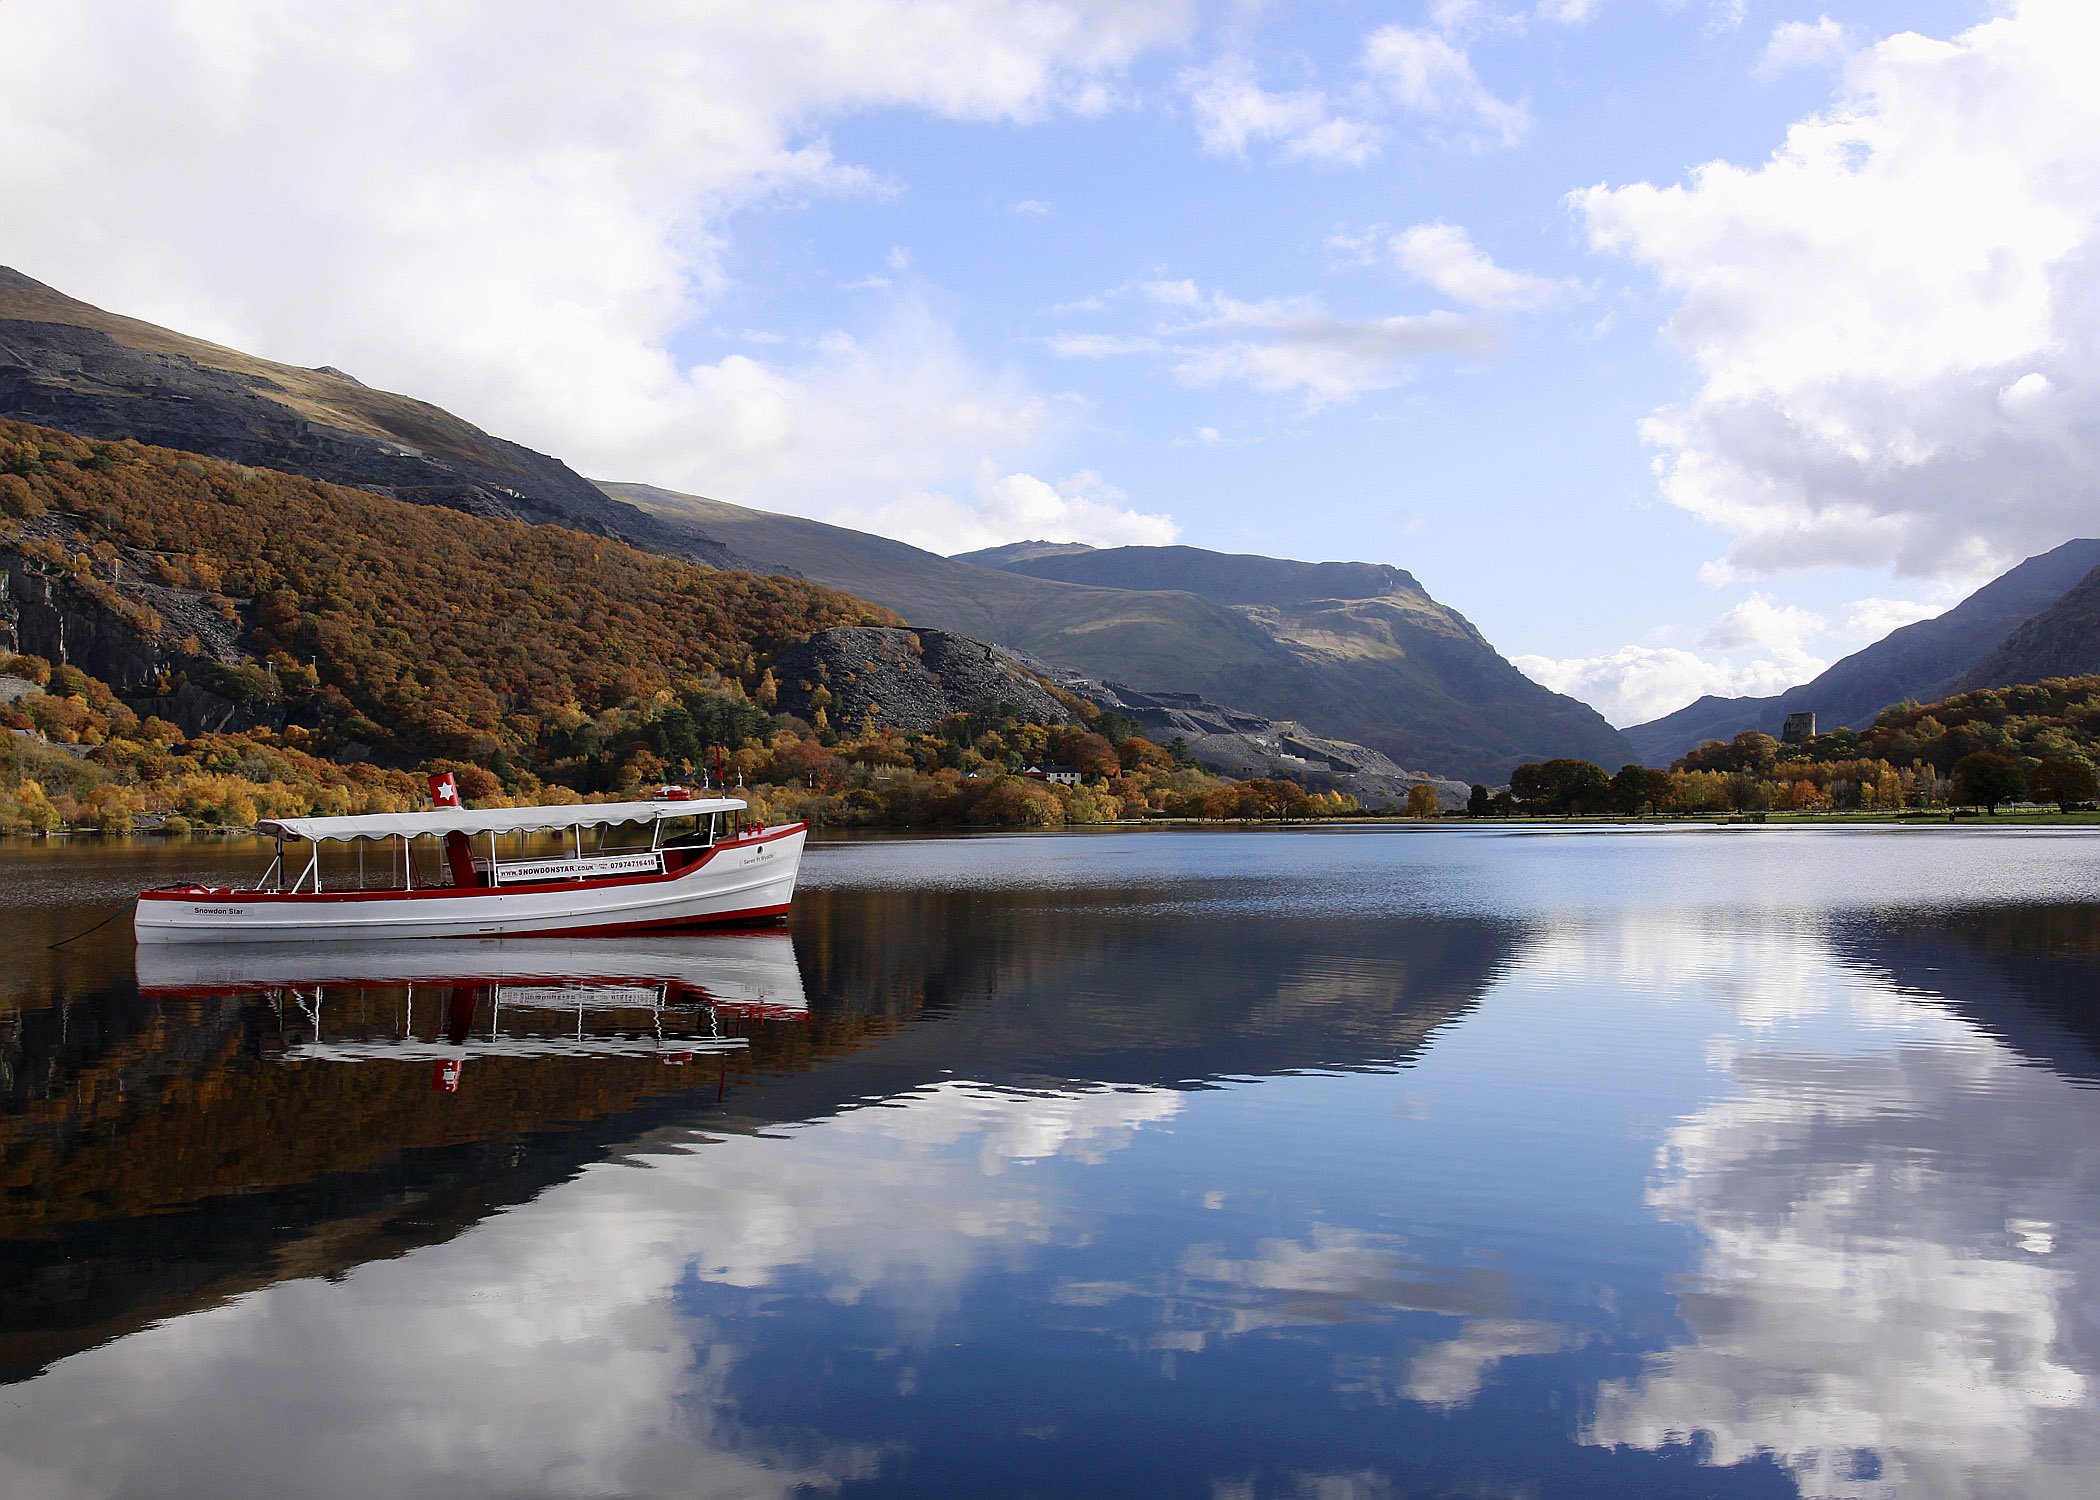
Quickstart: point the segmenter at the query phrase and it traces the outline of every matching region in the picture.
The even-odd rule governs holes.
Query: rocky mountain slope
[[[1405,763],[1464,778],[1499,782],[1520,762],[1573,755],[1614,766],[1633,758],[1630,747],[1595,710],[1533,682],[1506,661],[1465,617],[1431,597],[1410,573],[1389,565],[1355,562],[1305,562],[1176,546],[1023,551],[1012,547],[982,558],[1027,577],[1127,591],[1173,591],[1194,595],[1230,610],[1294,658],[1318,690],[1291,703],[1240,690],[1219,697],[1361,743]]]
[[[0,415],[97,438],[123,438],[306,476],[481,515],[569,526],[719,566],[736,566],[728,551],[691,526],[667,526],[605,494],[555,459],[495,437],[430,404],[372,388],[331,368],[308,369],[276,363],[92,307],[0,266]]]
[[[780,567],[883,604],[914,622],[994,641],[1097,681],[1136,684],[1145,692],[1193,694],[1260,719],[1304,725],[1307,732],[1358,743],[1401,765],[1464,780],[1499,781],[1524,760],[1572,754],[1620,765],[1632,752],[1595,711],[1533,683],[1502,659],[1466,620],[1437,602],[1400,569],[1361,563],[1311,564],[1177,548],[1099,551],[1076,544],[1025,542],[953,559],[844,528],[635,484],[600,482],[608,493],[670,520],[684,520],[757,564]],[[1150,582],[1136,576],[1140,553],[1174,554]],[[1066,576],[1065,569],[1101,568],[1100,576]]]
[[[1903,627],[1876,643],[1841,660],[1810,682],[1769,697],[1736,698],[1704,697],[1678,711],[1624,731],[1645,765],[1666,765],[1700,743],[1754,729],[1777,735],[1789,712],[1815,711],[1820,729],[1866,726],[1881,709],[1907,698],[1928,702],[1949,696],[1975,673],[2013,632],[2050,607],[2100,563],[2100,539],[2074,540],[2019,564],[1938,617]],[[2002,678],[1998,681],[2033,681],[2034,677]]]
[[[1167,592],[1138,593],[1045,581],[971,565],[880,536],[641,485],[606,482],[601,488],[674,524],[692,524],[756,566],[789,572],[878,601],[913,623],[988,640],[1091,674],[1198,692],[1236,702],[1235,688],[1250,685],[1270,698],[1309,704],[1319,690],[1289,653],[1231,611],[1190,594]]]
[[[1464,805],[1470,789],[1466,783],[1405,768],[1370,747],[1322,736],[1294,722],[1272,720],[1210,702],[1199,695],[1167,692],[1147,693],[1128,686],[1050,672],[1061,687],[1100,706],[1132,718],[1146,737],[1164,746],[1178,742],[1204,767],[1234,778],[1277,778],[1295,781],[1312,789],[1345,791],[1368,810],[1401,808],[1415,785],[1431,784],[1446,809]]]
[[[159,715],[186,731],[296,727],[314,751],[410,762],[439,755],[544,768],[589,752],[593,716],[627,701],[756,685],[768,660],[817,631],[844,624],[895,625],[887,611],[803,580],[710,569],[569,529],[437,512],[364,491],[128,442],[100,442],[0,418],[0,653],[25,652],[102,679],[137,713]]]
[[[1957,691],[2039,682],[2046,679],[2100,673],[2100,567],[2095,568],[2047,608],[2017,628],[1994,653],[1970,672],[1957,687]]]
[[[622,539],[648,550],[722,567],[806,576],[889,606],[914,624],[994,641],[1097,677],[1238,705],[1260,716],[1367,745],[1400,763],[1466,779],[1500,780],[1519,761],[1574,754],[1614,764],[1628,757],[1626,744],[1593,711],[1523,679],[1468,624],[1395,568],[1237,558],[1223,576],[1217,555],[1185,549],[1124,549],[1107,555],[1057,544],[1020,544],[977,566],[859,533],[636,486],[594,486],[554,459],[492,436],[429,404],[370,388],[335,369],[282,365],[94,308],[12,271],[0,270],[0,414],[99,439],[124,438],[489,517],[550,524]],[[1147,551],[1212,561],[1145,579],[1130,571]],[[1100,579],[1045,577],[1032,570],[1069,563],[1110,568]]]
[[[1051,725],[1070,723],[1072,716],[1036,679],[988,644],[942,630],[869,627],[839,627],[821,631],[782,654],[774,665],[781,710],[812,722],[820,707],[832,724],[855,727],[865,722],[918,731],[931,731],[946,717],[965,712],[1006,712],[1032,723]]]

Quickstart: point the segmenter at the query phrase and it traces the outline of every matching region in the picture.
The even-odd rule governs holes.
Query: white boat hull
[[[762,921],[786,915],[793,893],[807,825],[758,830],[716,846],[702,862],[676,874],[409,891],[265,892],[189,887],[143,893],[133,924],[139,943],[287,942],[631,933]]]

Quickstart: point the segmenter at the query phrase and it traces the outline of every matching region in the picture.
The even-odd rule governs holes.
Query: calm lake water
[[[871,840],[814,845],[788,932],[690,939],[135,954],[121,921],[55,955],[43,949],[145,883],[253,873],[249,845],[0,845],[0,1496],[14,1497],[731,1496],[2065,1496],[2100,1491],[2100,836],[2053,830],[1677,829],[1639,831],[1347,830]]]

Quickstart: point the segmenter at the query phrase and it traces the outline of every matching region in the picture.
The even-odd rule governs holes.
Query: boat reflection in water
[[[732,1024],[807,1020],[807,1004],[790,938],[776,932],[589,944],[531,939],[340,945],[146,946],[137,954],[140,993],[150,999],[259,994],[275,1011],[278,1035],[263,1042],[263,1056],[281,1063],[431,1062],[434,1088],[456,1093],[470,1058],[639,1057],[674,1065],[748,1048],[748,1038],[725,1029]]]

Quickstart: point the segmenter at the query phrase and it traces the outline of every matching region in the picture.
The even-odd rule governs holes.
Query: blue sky
[[[327,363],[436,401],[603,478],[641,480],[884,531],[945,552],[1037,535],[1399,563],[1533,673],[1631,723],[1710,691],[1775,691],[2047,545],[2093,531],[2093,233],[2100,216],[2100,108],[2086,100],[2100,20],[2075,0],[1455,0],[1397,5],[853,1],[765,7],[629,0],[589,8],[332,0],[306,7],[3,0],[0,44],[30,81],[0,103],[1,259],[87,299],[301,364]]]

